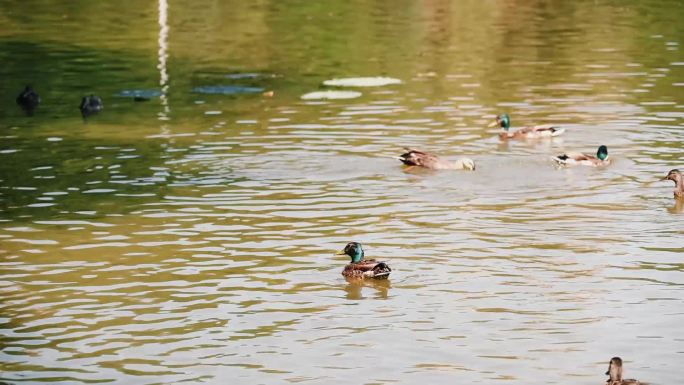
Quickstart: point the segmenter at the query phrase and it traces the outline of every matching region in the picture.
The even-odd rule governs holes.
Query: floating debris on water
[[[399,79],[387,77],[357,77],[355,78],[340,78],[327,80],[322,83],[327,86],[354,87],[375,87],[398,84],[403,82]]]
[[[152,89],[142,89],[138,90],[124,90],[114,95],[117,97],[121,97],[132,98],[136,101],[145,101],[149,100],[153,98],[159,97],[163,94],[160,90]]]
[[[302,95],[300,99],[307,100],[334,99],[351,99],[356,98],[361,96],[362,94],[361,92],[353,91],[347,91],[329,90],[327,91],[320,91],[312,92]]]
[[[225,95],[246,94],[261,93],[266,89],[259,87],[235,86],[230,86],[219,85],[215,86],[204,86],[193,88],[193,92],[197,93],[208,94],[221,94]]]

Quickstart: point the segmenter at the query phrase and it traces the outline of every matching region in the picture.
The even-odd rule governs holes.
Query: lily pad
[[[260,93],[264,91],[264,88],[258,87],[236,86],[231,86],[218,85],[214,86],[204,86],[193,88],[193,92],[197,93],[206,94],[219,94],[226,95],[245,94],[249,94]]]
[[[138,90],[124,90],[114,95],[120,97],[140,98],[145,99],[149,99],[161,96],[161,91],[154,89],[142,89]]]
[[[356,98],[361,96],[362,94],[361,92],[353,91],[347,91],[329,90],[327,91],[320,91],[312,92],[302,95],[300,99],[307,100],[334,99],[351,99]]]
[[[338,78],[324,81],[323,84],[327,86],[354,87],[375,87],[398,84],[403,82],[399,79],[387,77],[357,77],[355,78]]]

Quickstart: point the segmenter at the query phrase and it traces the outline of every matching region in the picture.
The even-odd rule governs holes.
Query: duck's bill
[[[668,176],[666,176],[664,177],[657,179],[660,181],[668,180]]]
[[[498,125],[498,122],[496,121],[494,121],[490,123],[489,122],[488,127],[494,127]]]
[[[344,250],[342,250],[340,251],[334,254],[337,255],[344,255],[346,254]]]

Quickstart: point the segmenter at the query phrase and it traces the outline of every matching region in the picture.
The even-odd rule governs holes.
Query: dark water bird
[[[638,380],[632,379],[623,379],[623,365],[622,361],[620,357],[614,357],[610,360],[608,369],[605,374],[609,376],[609,379],[606,381],[607,385],[643,385]]]
[[[560,165],[572,166],[577,165],[596,167],[609,165],[611,161],[608,157],[608,150],[605,145],[601,145],[598,149],[596,156],[590,154],[575,152],[568,152],[551,158]]]
[[[91,115],[96,114],[103,109],[103,104],[101,98],[95,95],[91,94],[91,95],[83,97],[79,108],[84,118]]]
[[[16,103],[25,111],[27,115],[32,115],[40,103],[41,99],[38,93],[29,85],[27,85],[22,92],[18,95],[16,99]]]
[[[440,158],[436,155],[429,153],[409,148],[405,148],[407,152],[399,156],[399,160],[406,165],[411,166],[423,167],[428,169],[439,170],[444,170],[448,169],[457,170],[475,170],[475,164],[473,160],[468,158],[462,158],[455,161],[450,161]]]
[[[345,266],[342,272],[342,275],[349,278],[356,278],[363,279],[367,278],[382,279],[387,279],[391,271],[390,267],[384,262],[380,262],[373,259],[368,260],[364,259],[364,251],[361,244],[357,242],[350,242],[345,247],[338,255],[347,254],[351,259],[351,263]]]
[[[677,198],[684,198],[684,178],[681,172],[677,168],[669,171],[667,175],[660,180],[671,180],[675,182],[674,196]]]
[[[551,125],[540,125],[520,128],[513,131],[509,131],[510,127],[510,118],[508,114],[501,114],[496,116],[496,120],[489,125],[491,127],[498,126],[505,130],[499,134],[500,139],[504,140],[515,139],[534,139],[555,137],[564,133],[566,129]]]

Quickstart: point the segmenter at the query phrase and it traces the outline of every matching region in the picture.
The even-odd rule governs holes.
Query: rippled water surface
[[[310,383],[315,384],[603,384],[608,359],[619,354],[625,361],[626,375],[656,384],[678,384],[684,372],[684,202],[672,199],[672,182],[657,181],[673,168],[684,168],[684,5],[679,1],[287,1],[99,2],[49,0],[0,2],[0,382],[10,384],[169,384],[173,383],[244,384]],[[368,256],[388,261],[393,270],[389,281],[353,283],[339,275],[348,258],[334,254],[351,240],[363,242]],[[453,159],[466,155],[476,160],[476,172],[404,170],[395,158],[407,146],[431,150]],[[555,123],[567,128],[564,136],[550,140],[501,143],[488,123],[501,111],[511,114],[513,126]],[[549,157],[566,150],[594,152],[600,143],[607,145],[614,163],[607,168],[557,169]],[[323,86],[325,80],[359,76],[392,77],[403,83],[361,88]],[[13,100],[26,83],[34,85],[43,102],[32,117],[25,116]],[[104,99],[105,111],[84,121],[77,108],[81,97],[92,92]],[[360,91],[349,99],[300,99],[309,92]]]

